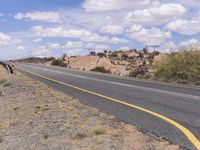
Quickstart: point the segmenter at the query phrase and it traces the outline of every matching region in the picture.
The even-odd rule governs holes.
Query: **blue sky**
[[[141,49],[147,45],[155,45],[160,46],[159,50],[165,52],[178,50],[183,46],[193,43],[195,44],[200,42],[200,0],[170,0],[91,0],[18,0],[7,0],[1,2],[0,9],[0,59],[18,58],[30,56],[38,56],[42,57],[46,56],[46,51],[48,51],[48,56],[54,56],[59,57],[61,54],[61,50],[69,55],[82,55],[87,54],[90,49],[98,52],[106,49],[110,50],[123,49],[125,50],[135,48]]]

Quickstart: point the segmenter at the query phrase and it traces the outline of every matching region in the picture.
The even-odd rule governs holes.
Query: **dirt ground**
[[[37,81],[33,80],[26,76],[18,72],[11,76],[9,83],[5,87],[5,83],[0,85],[0,92],[5,93],[0,96],[0,150],[178,150],[180,146],[172,145],[165,140],[147,135],[141,132],[135,127],[116,120],[113,116],[103,113],[96,109],[82,104],[77,100],[60,92],[56,91]]]
[[[4,82],[1,80],[7,80],[8,78],[8,73],[6,69],[1,65],[0,66],[0,82]]]

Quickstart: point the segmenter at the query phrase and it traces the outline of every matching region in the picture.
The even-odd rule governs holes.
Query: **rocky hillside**
[[[159,52],[154,52],[150,53],[146,50],[145,49],[141,51],[134,50],[126,51],[117,51],[111,52],[104,51],[103,53],[99,53],[91,52],[89,55],[85,56],[69,56],[71,57],[65,56],[64,55],[63,60],[67,65],[67,67],[75,69],[86,70],[91,70],[97,67],[104,67],[105,69],[110,71],[110,73],[123,76],[130,76],[135,77],[139,76],[150,77],[154,71],[151,69],[151,65],[156,55],[159,55]]]

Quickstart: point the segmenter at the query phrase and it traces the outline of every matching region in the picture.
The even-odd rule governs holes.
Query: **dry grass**
[[[8,87],[12,85],[12,83],[8,82],[2,85],[5,87]]]
[[[93,130],[95,131],[93,131],[95,135],[99,135],[104,134],[106,133],[106,129],[102,127],[98,127]]]
[[[0,125],[1,149],[26,149],[30,147],[33,149],[43,149],[45,145],[45,149],[69,149],[92,149],[96,148],[99,149],[110,150],[110,148],[123,150],[142,149],[153,149],[158,150],[163,149],[168,150],[173,148],[177,150],[180,148],[175,146],[164,140],[159,140],[149,136],[137,130],[137,128],[119,121],[112,116],[101,112],[97,109],[81,104],[79,100],[72,98],[72,97],[57,91],[37,81],[35,81],[19,73],[15,76],[11,76],[10,81],[13,87],[5,91],[4,97],[0,97],[0,121],[1,119]],[[4,87],[0,85],[0,90],[4,91]],[[2,142],[4,138],[6,142]]]

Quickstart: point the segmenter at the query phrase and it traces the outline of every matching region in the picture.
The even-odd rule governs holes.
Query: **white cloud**
[[[68,55],[75,55],[88,54],[88,49],[90,49],[94,51],[99,52],[109,48],[108,46],[104,44],[88,43],[84,43],[80,41],[75,42],[69,41],[68,42],[64,44],[56,43],[48,43],[48,45],[46,46],[40,46],[39,48],[42,52],[44,56],[46,54],[44,53],[48,48],[48,53],[51,49],[51,51],[56,49],[60,49],[60,51],[62,47],[62,51]],[[41,55],[38,50],[38,52],[37,53]]]
[[[94,0],[85,0],[83,4],[83,9],[84,7],[86,11],[91,12],[101,12],[117,10],[124,9],[131,9],[145,6],[149,5],[153,2],[156,1],[157,3],[157,0],[125,0],[127,1],[121,0],[98,0],[100,1]]]
[[[36,12],[23,13],[19,13],[14,16],[15,19],[20,20],[25,19],[35,21],[40,21],[54,23],[58,23],[62,22],[63,18],[61,14],[58,12],[50,12],[34,11]]]
[[[199,41],[196,39],[189,39],[191,40],[184,41],[179,43],[179,47],[184,47],[195,44],[199,44]]]
[[[167,31],[162,31],[161,29],[153,27],[148,29],[149,28],[144,28],[139,25],[133,25],[132,29],[131,27],[129,31],[130,33],[130,37],[133,39],[137,40],[137,41],[142,43],[146,45],[159,45],[166,41],[166,39],[168,39],[172,37],[171,34],[171,32]]]
[[[0,13],[0,17],[3,17],[5,15],[2,13]]]
[[[173,52],[178,50],[178,48],[176,44],[172,41],[167,41],[169,42],[166,42],[162,44],[161,45],[159,49],[160,50],[164,52]]]
[[[32,41],[34,42],[38,42],[42,41],[42,38],[37,38]]]
[[[85,45],[86,50],[87,49],[91,49],[96,51],[96,52],[104,50],[110,48],[106,45],[98,45],[94,43],[89,43]]]
[[[200,21],[196,20],[189,20],[180,19],[173,21],[169,23],[168,23],[166,27],[171,30],[175,32],[177,32],[184,35],[192,35],[200,33]]]
[[[12,40],[10,36],[5,34],[5,33],[0,32],[0,45],[9,45],[10,44]]]
[[[61,45],[58,43],[48,43],[48,47],[47,45],[48,49],[57,49],[61,48]]]
[[[4,33],[0,32],[0,45],[9,45],[19,43],[21,43],[21,40],[16,38],[12,37],[11,36]]]
[[[25,47],[23,46],[19,46],[18,45],[17,50],[25,50]]]
[[[106,25],[108,26],[104,26],[101,28],[101,32],[102,32],[114,35],[121,34],[125,31],[124,30],[122,26],[118,25]]]
[[[180,4],[168,3],[170,4],[163,4],[153,7],[146,9],[140,10],[136,10],[128,13],[125,18],[125,22],[134,23],[147,23],[156,24],[165,23],[178,18],[186,13],[186,8],[185,8]]]
[[[83,47],[83,43],[79,41],[80,42],[74,42],[68,41],[65,45],[64,43],[64,48],[70,49],[74,49],[81,48]]]
[[[125,46],[126,47],[120,47],[119,50],[130,50],[130,48]]]
[[[68,30],[61,27],[53,28],[44,28],[41,26],[36,26],[31,29],[31,30],[37,34],[38,36],[45,37],[65,37],[78,38],[83,41],[92,42],[97,42],[114,43],[124,43],[128,42],[127,40],[123,38],[119,38],[115,37],[110,38],[107,36],[102,36],[96,33],[92,33],[91,31],[88,31],[84,29],[78,29],[80,30],[74,29],[68,29]]]

